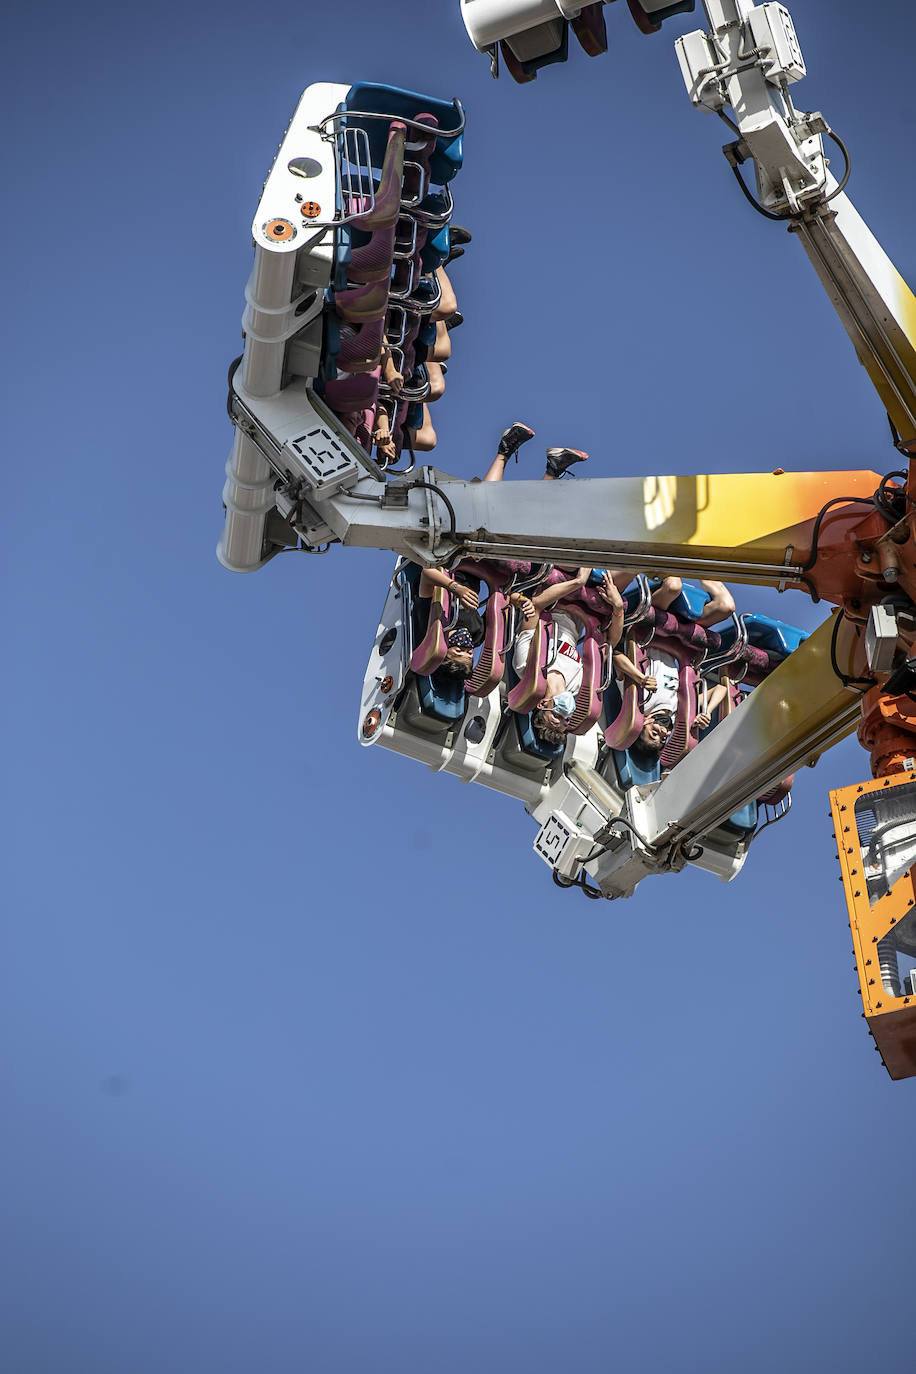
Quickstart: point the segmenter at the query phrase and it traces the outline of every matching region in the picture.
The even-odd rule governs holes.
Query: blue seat
[[[620,786],[626,790],[636,785],[643,785],[653,782],[658,782],[661,778],[661,762],[657,759],[648,767],[639,764],[628,750],[611,750],[617,776]]]
[[[466,710],[467,702],[463,679],[448,675],[441,674],[437,682],[433,676],[416,675],[416,680],[420,705],[424,714],[444,724],[453,724],[463,719]]]
[[[702,613],[710,599],[709,593],[693,584],[683,581],[681,592],[668,608],[670,613],[683,620],[697,620]],[[660,579],[649,579],[649,585],[653,594],[661,585]]]
[[[434,273],[438,267],[444,265],[449,253],[450,245],[449,229],[447,225],[435,233],[429,236],[421,251],[421,262],[424,273]]]
[[[756,829],[758,817],[758,805],[756,801],[750,801],[740,810],[734,813],[720,825],[719,829],[735,834],[750,835]]]
[[[548,743],[536,735],[533,729],[532,720],[533,713],[513,713],[514,720],[521,748],[526,753],[545,762],[550,762],[561,757],[565,750],[565,740],[552,743]]]
[[[415,119],[421,112],[433,115],[443,129],[454,129],[462,123],[462,117],[456,104],[402,88],[374,83],[359,83],[351,87],[343,103],[345,110],[366,111],[387,115],[394,119]],[[438,138],[430,162],[430,178],[435,185],[444,185],[454,177],[461,168],[463,155],[462,134],[449,138]],[[373,166],[381,167],[389,132],[384,120],[362,119],[347,118],[347,125],[363,128],[369,137]],[[414,131],[408,130],[408,142]]]
[[[747,614],[743,618],[750,644],[780,657],[786,657],[797,648],[808,636],[808,632],[771,617],[755,614]],[[737,631],[732,623],[720,632],[723,649],[730,648],[734,642]]]

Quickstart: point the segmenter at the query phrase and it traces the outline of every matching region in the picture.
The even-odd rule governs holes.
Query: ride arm
[[[754,4],[749,0],[703,0],[710,32],[696,31],[676,40],[677,54],[691,101],[699,109],[717,113],[739,137],[723,149],[748,199],[769,219],[782,220],[800,239],[888,413],[902,451],[916,454],[916,298],[843,192],[849,170],[848,151],[819,112],[797,112],[788,88],[807,73],[790,14],[781,4]],[[822,139],[830,137],[847,161],[840,183],[828,172]],[[745,185],[739,167],[752,160],[756,176],[756,198]]]

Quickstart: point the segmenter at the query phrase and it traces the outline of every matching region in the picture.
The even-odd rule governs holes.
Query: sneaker
[[[564,447],[554,447],[546,449],[546,470],[554,478],[560,478],[567,470],[572,465],[586,460],[588,456],[586,452]]]
[[[472,241],[472,236],[470,232],[462,226],[455,224],[449,224],[449,231],[450,245],[455,246],[466,245]]]
[[[451,248],[445,260],[444,266],[447,266],[465,254],[465,248],[461,246],[456,246]]]
[[[507,458],[515,455],[517,460],[517,451],[520,446],[534,437],[534,430],[521,422],[515,422],[503,432],[498,445],[498,453]]]
[[[444,322],[448,331],[450,331],[464,323],[464,317],[460,311],[456,309]]]

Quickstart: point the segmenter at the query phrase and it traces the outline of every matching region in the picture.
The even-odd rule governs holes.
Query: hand
[[[584,586],[587,582],[592,570],[589,568],[580,567],[577,571],[576,576],[574,580],[581,586]]]
[[[459,582],[454,582],[452,594],[456,596],[460,603],[464,606],[476,610],[479,606],[479,595],[474,590]]]
[[[533,603],[528,597],[521,593],[514,593],[509,598],[510,604],[521,611],[523,618],[533,617],[536,613]]]
[[[602,573],[602,581],[597,589],[600,597],[610,606],[615,610],[623,609],[623,600],[619,591],[607,572]]]
[[[653,676],[649,675],[643,674],[642,679],[642,687],[649,692],[655,692],[657,689],[657,681]]]
[[[711,715],[707,712],[699,712],[695,718],[692,727],[692,733],[697,734],[701,731],[707,729],[711,723]]]

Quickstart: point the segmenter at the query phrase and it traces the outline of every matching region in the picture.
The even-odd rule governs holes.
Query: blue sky
[[[455,217],[475,234],[453,277],[465,316],[437,415],[439,465],[462,476],[481,472],[505,423],[522,417],[539,432],[515,475],[539,473],[541,443],[586,447],[594,475],[896,466],[879,403],[797,242],[744,205],[719,150],[725,130],[690,110],[671,47],[690,19],[643,38],[620,3],[607,9],[612,52],[548,70],[529,88],[494,82],[466,39],[455,5],[365,1],[281,11],[203,3],[20,9],[9,21],[6,348],[11,423],[3,540],[9,584],[5,827],[10,854],[2,966],[4,1275],[0,1285],[7,1367],[16,1374],[466,1373],[672,1374],[913,1368],[909,1257],[915,1214],[898,1162],[913,1132],[913,1084],[888,1081],[863,1025],[827,812],[826,790],[868,775],[867,757],[848,741],[799,778],[791,820],[764,835],[730,888],[699,872],[645,883],[629,903],[588,903],[552,887],[521,805],[354,742],[360,684],[392,557],[336,548],[323,560],[281,556],[256,576],[234,577],[216,563],[223,467],[232,438],[224,407],[226,364],[237,354],[254,204],[294,103],[313,80],[382,80],[464,100],[469,122]],[[854,155],[849,194],[908,279],[913,282],[910,63],[916,20],[901,0],[874,22],[854,0],[797,0],[791,5],[810,73],[796,103],[822,109]],[[741,603],[813,627],[823,612],[799,598],[748,590]]]

